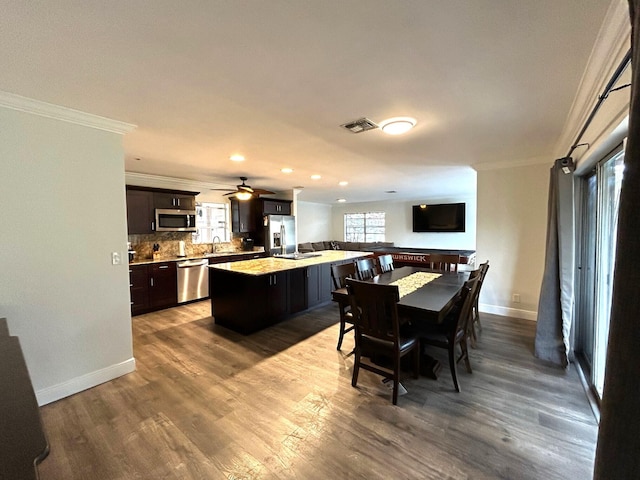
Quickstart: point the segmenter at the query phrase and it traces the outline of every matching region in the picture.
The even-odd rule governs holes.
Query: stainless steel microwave
[[[192,232],[196,232],[196,210],[165,209],[155,209],[155,231],[171,231]]]

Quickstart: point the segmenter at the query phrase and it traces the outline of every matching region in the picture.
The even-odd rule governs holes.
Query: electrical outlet
[[[515,292],[512,296],[512,302],[515,303],[520,303],[521,299],[520,298],[520,294],[516,293]]]
[[[116,252],[112,252],[112,265],[120,265],[121,263],[121,258],[120,253]]]

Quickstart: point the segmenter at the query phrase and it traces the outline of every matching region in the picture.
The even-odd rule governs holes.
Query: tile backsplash
[[[131,244],[131,248],[135,251],[134,261],[139,261],[153,258],[153,244],[159,244],[159,254],[160,258],[172,259],[178,256],[180,240],[185,242],[185,253],[187,257],[196,256],[212,252],[212,243],[198,244],[192,244],[192,234],[189,232],[159,232],[151,234],[128,235],[128,240]],[[221,247],[228,251],[240,250],[240,238],[235,238],[230,242],[221,244]]]

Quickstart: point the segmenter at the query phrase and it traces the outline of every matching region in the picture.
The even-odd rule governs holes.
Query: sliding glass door
[[[599,163],[594,171],[583,180],[582,189],[581,215],[580,264],[578,305],[576,321],[578,335],[577,352],[581,353],[592,386],[598,397],[602,397],[611,305],[616,244],[619,197],[624,165],[624,153],[621,146]]]

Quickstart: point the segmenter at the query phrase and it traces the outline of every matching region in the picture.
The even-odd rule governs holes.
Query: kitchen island
[[[209,266],[210,272],[209,291],[211,299],[212,315],[216,324],[244,334],[249,334],[285,319],[291,315],[330,301],[332,288],[331,277],[331,266],[351,262],[358,258],[370,256],[372,252],[326,250],[315,253],[311,256],[294,259],[271,257],[228,263],[220,263]]]

